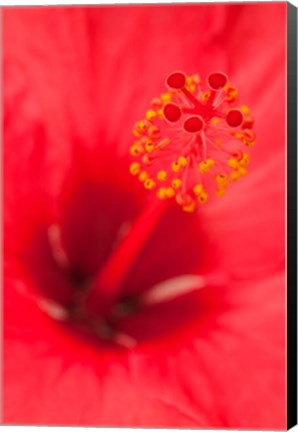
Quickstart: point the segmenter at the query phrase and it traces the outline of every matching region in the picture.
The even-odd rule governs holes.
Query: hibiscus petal
[[[149,393],[148,397],[162,399],[180,407],[187,407],[188,411],[202,420],[196,426],[225,427],[282,429],[286,427],[285,394],[285,321],[284,274],[265,279],[240,283],[232,283],[227,287],[204,289],[198,292],[201,309],[199,317],[182,337],[171,339],[171,344],[165,348],[163,339],[158,345],[157,352],[151,353],[152,345],[143,348],[139,356],[133,356],[131,362],[135,378],[144,389]],[[159,315],[159,325],[162,326],[162,320],[167,318]],[[174,420],[169,422],[169,426],[177,426]]]
[[[285,4],[268,5],[219,5],[94,8],[17,9],[4,11],[5,85],[5,193],[6,243],[4,345],[4,422],[9,423],[191,427],[285,428],[284,289],[283,263],[284,189],[283,161],[284,151],[284,106],[279,97],[284,91],[284,24],[282,20]],[[140,310],[118,324],[120,330],[140,342],[132,351],[118,348],[94,335],[79,332],[73,327],[51,320],[30,294],[31,284],[19,270],[20,254],[39,226],[48,226],[56,222],[66,197],[60,194],[66,179],[74,175],[76,182],[69,184],[73,194],[86,178],[99,187],[105,177],[110,187],[124,178],[124,190],[131,190],[131,217],[136,216],[140,190],[118,172],[128,161],[126,155],[131,139],[131,126],[143,113],[149,100],[163,90],[163,78],[178,67],[191,73],[222,69],[235,78],[244,102],[250,104],[257,119],[258,142],[253,158],[251,175],[233,189],[228,197],[206,208],[198,218],[184,216],[171,206],[137,261],[126,283],[125,293],[137,293],[167,278],[211,269],[224,270],[231,279],[230,283],[210,286],[162,305]],[[97,244],[90,252],[83,241],[81,248],[89,256],[74,250],[72,234],[83,221],[87,225],[93,207],[82,216],[78,211],[83,200],[73,200],[65,214],[76,213],[72,224],[65,223],[64,239],[69,253],[91,273],[98,264],[95,257],[102,252]],[[57,287],[59,276],[53,267],[45,267],[43,241],[32,256],[26,247],[32,269],[35,260],[39,265],[42,282]],[[118,220],[113,212],[113,230],[119,229]],[[272,241],[272,224],[276,225],[276,242]],[[83,174],[77,171],[83,154]],[[90,222],[91,229],[82,229],[84,235],[94,231]],[[90,194],[87,207],[98,194]],[[265,10],[270,15],[264,27]]]

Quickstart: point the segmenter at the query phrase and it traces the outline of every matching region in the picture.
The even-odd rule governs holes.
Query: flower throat
[[[166,84],[168,91],[151,101],[151,107],[146,113],[144,118],[136,123],[133,130],[135,140],[130,149],[130,154],[137,159],[130,166],[130,173],[138,178],[147,190],[154,190],[158,198],[162,200],[173,197],[185,212],[194,212],[200,204],[206,203],[211,195],[223,196],[228,186],[247,174],[247,167],[249,160],[248,148],[253,146],[255,142],[255,134],[253,130],[254,120],[247,106],[237,106],[238,89],[231,84],[227,76],[221,72],[213,72],[206,78],[207,88],[203,89],[199,75],[186,76],[183,72],[173,72],[167,77]]]

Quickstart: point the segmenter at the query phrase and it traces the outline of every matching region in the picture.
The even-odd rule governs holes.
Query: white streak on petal
[[[69,261],[65,251],[62,245],[61,238],[61,232],[60,227],[56,224],[54,224],[48,227],[48,238],[52,251],[53,256],[58,265],[65,268],[69,265]]]
[[[132,227],[132,223],[128,221],[126,221],[121,224],[116,234],[115,240],[113,246],[115,249],[119,244],[129,233]]]
[[[185,275],[173,278],[172,278],[162,282],[154,286],[142,295],[141,300],[141,305],[151,305],[171,300],[183,295],[187,294],[202,288],[206,286],[206,280],[204,277],[197,275]]]
[[[43,310],[47,315],[56,320],[61,321],[66,321],[69,317],[68,311],[58,304],[51,300],[45,299],[43,299],[37,302],[41,310]]]
[[[137,341],[129,335],[125,333],[119,331],[115,331],[107,322],[103,321],[97,321],[95,322],[94,323],[94,327],[99,337],[105,340],[109,340],[113,342],[121,347],[128,349],[132,349],[133,348],[137,345]]]
[[[131,349],[135,347],[137,345],[137,341],[133,338],[125,333],[121,332],[116,332],[112,339],[117,345],[118,345],[124,348]]]

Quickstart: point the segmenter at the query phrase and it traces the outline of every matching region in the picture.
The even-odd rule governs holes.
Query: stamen
[[[162,200],[174,197],[183,210],[187,212],[192,212],[215,196],[224,196],[226,190],[232,182],[246,175],[249,156],[245,149],[254,145],[256,137],[253,129],[254,121],[247,106],[243,105],[237,106],[238,89],[231,84],[226,74],[220,71],[210,73],[206,80],[207,87],[203,88],[199,75],[186,76],[182,71],[175,71],[168,76],[166,80],[167,92],[151,101],[151,108],[146,111],[145,118],[136,123],[133,133],[137,137],[130,150],[131,155],[138,160],[130,166],[130,173],[136,176],[143,184],[145,189],[154,191],[158,198]],[[194,192],[197,185],[202,185],[203,191],[199,194]],[[222,175],[227,180],[223,183],[219,182]]]

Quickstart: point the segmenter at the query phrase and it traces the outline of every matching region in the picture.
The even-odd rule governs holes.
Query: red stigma
[[[180,108],[176,105],[172,104],[168,104],[164,107],[163,111],[165,118],[170,122],[174,122],[178,121],[181,116],[181,112]]]
[[[227,124],[232,127],[236,127],[240,126],[243,122],[243,116],[242,112],[238,109],[232,109],[228,111],[226,118]]]
[[[194,117],[189,117],[185,122],[184,124],[184,128],[187,132],[191,133],[195,133],[200,131],[203,127],[203,119],[199,116],[192,116]]]
[[[214,72],[209,75],[207,79],[207,82],[209,86],[212,90],[219,90],[223,88],[227,83],[228,79],[226,75],[224,73],[220,72]]]
[[[175,72],[171,74],[170,74],[167,79],[166,82],[167,86],[171,89],[176,89],[174,90],[181,89],[185,86],[186,78],[185,74],[181,72]]]

